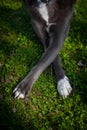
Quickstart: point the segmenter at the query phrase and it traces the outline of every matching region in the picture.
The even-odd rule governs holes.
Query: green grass
[[[66,40],[64,47],[60,55],[62,60],[63,66],[69,78],[70,78],[71,84],[73,88],[73,92],[70,97],[66,99],[62,99],[59,95],[56,90],[56,81],[52,71],[52,67],[49,67],[40,77],[35,83],[33,88],[29,96],[24,100],[18,100],[11,97],[12,91],[17,84],[31,69],[38,61],[41,56],[43,52],[43,47],[41,46],[39,41],[33,30],[30,22],[30,18],[24,9],[23,3],[19,0],[2,0],[0,3],[0,129],[15,130],[15,129],[20,130],[78,130],[87,130],[87,0],[79,0],[75,6],[75,14],[71,24],[70,34]],[[77,63],[81,60],[84,64],[84,67],[79,67]]]

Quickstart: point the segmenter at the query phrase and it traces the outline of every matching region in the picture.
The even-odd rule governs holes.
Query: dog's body
[[[56,77],[57,81],[57,88],[59,93],[63,98],[67,97],[70,93],[72,89],[68,80],[67,76],[66,76],[64,71],[62,68],[60,60],[58,55],[68,34],[69,31],[70,21],[73,15],[73,4],[74,4],[76,0],[24,0],[26,6],[31,16],[31,21],[33,25],[34,29],[38,36],[40,40],[44,47],[45,52],[40,60],[36,65],[29,73],[17,86],[14,90],[13,92],[17,98],[25,98],[25,97],[30,91],[32,87],[34,82],[38,79],[39,75],[52,63]]]

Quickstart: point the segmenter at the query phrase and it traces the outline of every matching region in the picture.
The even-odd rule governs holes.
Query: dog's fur
[[[26,7],[31,16],[31,20],[33,27],[39,38],[44,47],[44,51],[45,51],[42,57],[36,65],[28,74],[17,86],[14,90],[13,92],[15,96],[15,98],[25,98],[25,97],[30,91],[33,85],[33,84],[38,78],[43,71],[52,63],[56,77],[57,81],[57,88],[60,95],[64,98],[65,98],[69,95],[72,90],[68,79],[61,65],[60,59],[58,55],[68,34],[70,25],[70,21],[73,15],[73,4],[77,1],[75,0],[24,0]]]

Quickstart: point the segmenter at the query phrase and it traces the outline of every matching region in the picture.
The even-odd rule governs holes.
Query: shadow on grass
[[[12,10],[8,8],[2,7],[0,7],[0,22],[1,20],[0,27],[1,25],[0,29],[3,29],[1,30],[2,32],[0,37],[1,41],[2,44],[3,40],[5,43],[0,46],[0,48],[4,51],[2,52],[6,53],[8,52],[4,49],[5,47],[6,46],[9,50],[7,51],[11,51],[11,49],[15,47],[16,45],[13,46],[9,45],[9,39],[7,39],[7,41],[4,41],[4,40],[5,35],[8,35],[9,37],[9,32],[13,32],[12,31],[14,32],[14,36],[15,38],[15,33],[18,34],[22,33],[21,34],[26,36],[28,39],[33,41],[37,40],[36,36],[32,28],[32,26],[30,22],[30,18],[25,11],[24,8],[21,8],[17,10]],[[10,39],[12,40],[11,36]]]
[[[32,123],[33,118],[32,120],[31,118],[27,124],[24,122],[23,115],[24,117],[23,112],[21,115],[20,112],[18,116],[17,113],[13,107],[11,106],[12,104],[13,103],[9,104],[9,101],[6,101],[9,99],[2,99],[4,100],[0,100],[0,130],[5,130],[3,129],[10,130],[16,130],[14,129],[21,130],[30,130],[28,129],[33,130],[37,130],[36,126]]]

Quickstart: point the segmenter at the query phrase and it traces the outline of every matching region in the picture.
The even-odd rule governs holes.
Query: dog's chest
[[[39,6],[38,6],[38,9],[41,16],[45,20],[47,26],[46,26],[46,31],[49,32],[49,30],[52,25],[56,25],[56,23],[55,22],[50,21],[50,15],[49,15],[50,13],[49,12],[48,4],[50,5],[50,3],[47,4],[47,3],[41,2],[41,0],[38,0],[39,1]],[[54,9],[52,8],[52,12]],[[48,0],[45,1],[48,1]],[[51,7],[51,6],[50,6]]]
[[[48,9],[46,3],[40,2],[39,7],[38,9],[41,16],[46,22],[48,25],[49,18]]]

